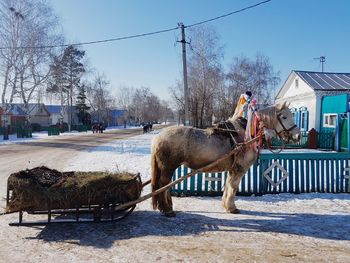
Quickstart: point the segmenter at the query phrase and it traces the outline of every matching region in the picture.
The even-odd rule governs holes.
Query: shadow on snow
[[[232,215],[233,219],[223,219],[202,215],[197,213],[208,213],[205,211],[178,212],[176,218],[167,218],[162,216],[156,211],[136,211],[128,217],[119,222],[80,224],[64,224],[46,225],[36,237],[31,237],[27,239],[38,239],[50,242],[73,242],[83,246],[90,246],[98,248],[110,248],[116,241],[139,237],[152,236],[170,237],[196,235],[205,232],[221,232],[252,233],[280,233],[331,240],[335,240],[350,241],[350,236],[346,233],[350,233],[350,215],[341,214],[337,215],[313,214],[274,213],[248,210],[242,210],[240,215]],[[215,214],[220,217],[220,212]]]

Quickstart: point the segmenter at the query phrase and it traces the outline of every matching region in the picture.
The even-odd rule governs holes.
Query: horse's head
[[[300,140],[300,131],[294,122],[292,113],[288,107],[286,102],[282,104],[277,104],[271,107],[264,109],[258,111],[258,114],[265,127],[269,129],[273,129],[280,139],[284,140],[286,142],[292,141],[297,142]]]

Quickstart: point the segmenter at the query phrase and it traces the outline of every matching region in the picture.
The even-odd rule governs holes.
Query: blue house
[[[55,124],[63,122],[64,123],[68,123],[69,121],[69,112],[68,106],[54,105],[46,105],[46,107],[49,113],[50,113],[50,117],[51,123],[49,124],[55,125]],[[76,107],[74,106],[72,106],[72,118],[73,116],[72,123],[74,124],[78,124],[79,122],[78,117],[76,111]]]
[[[111,126],[120,126],[126,124],[127,124],[127,110],[123,109],[111,109],[109,112],[109,121],[108,125]]]
[[[303,131],[307,131],[313,128],[321,132],[323,119],[322,112],[322,102],[324,97],[345,94],[350,94],[350,73],[317,72],[293,70],[278,92],[275,99],[276,103],[282,103],[286,101],[290,103],[290,107],[294,115],[295,121],[299,128]]]
[[[330,96],[326,96],[322,98],[321,117],[321,132],[332,132],[336,135],[336,139],[335,143],[337,151],[344,150],[350,150],[349,142],[350,142],[349,126],[350,124],[349,120],[350,114],[350,94],[347,93],[343,94]]]

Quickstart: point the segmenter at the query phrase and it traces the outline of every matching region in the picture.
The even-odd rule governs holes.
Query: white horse
[[[229,136],[222,134],[213,132],[213,128],[204,130],[195,128],[179,126],[167,128],[154,139],[152,146],[152,176],[151,180],[152,186],[152,190],[154,191],[168,184],[171,180],[174,171],[182,164],[193,169],[197,169],[205,166],[219,159],[232,150],[231,144]],[[226,181],[222,202],[227,212],[234,213],[240,212],[235,205],[235,196],[242,177],[258,157],[257,147],[256,143],[252,144],[243,145],[242,150],[231,158],[227,159],[211,169],[204,172],[209,172],[230,171]],[[300,137],[300,132],[293,120],[292,114],[285,103],[280,104],[260,110],[255,113],[260,122],[260,126],[274,131],[275,135],[286,141],[292,140],[299,141]],[[159,209],[165,216],[176,216],[173,210],[172,199],[169,190],[152,197],[153,209]],[[236,131],[235,138],[236,142],[244,142],[245,135],[245,131],[238,119],[229,119]]]

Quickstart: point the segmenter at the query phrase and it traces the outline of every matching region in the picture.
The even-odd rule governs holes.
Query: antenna
[[[326,57],[324,56],[319,56],[321,57],[313,58],[319,60],[321,64],[322,68],[322,72],[324,72],[324,64],[326,60]]]

